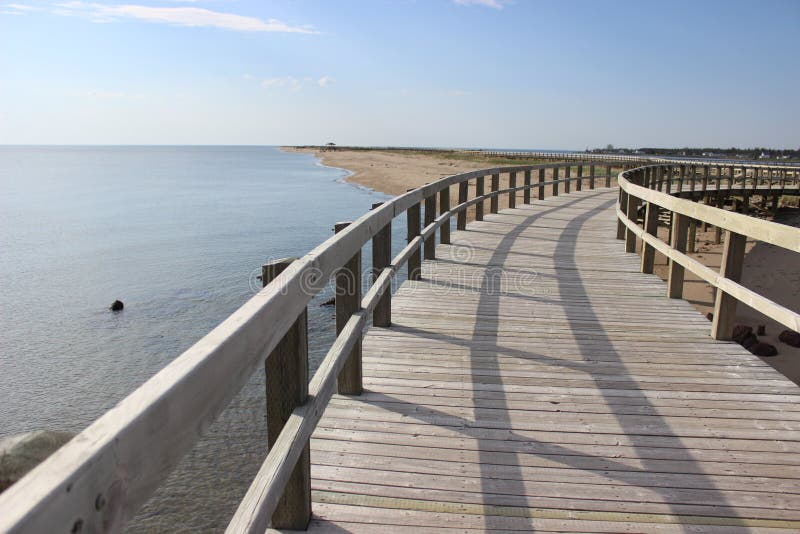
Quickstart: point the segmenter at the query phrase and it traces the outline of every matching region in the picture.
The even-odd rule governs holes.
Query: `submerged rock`
[[[757,342],[749,347],[748,350],[753,354],[759,356],[767,357],[776,356],[778,353],[776,347],[770,344],[762,342]]]
[[[780,341],[794,347],[800,347],[800,333],[790,330],[784,330],[779,336]]]
[[[113,311],[119,311],[123,310],[124,306],[123,302],[119,300],[115,300],[109,308]]]
[[[0,440],[0,493],[6,489],[21,478],[29,471],[44,460],[73,437],[74,433],[50,431],[37,431],[8,437]]]

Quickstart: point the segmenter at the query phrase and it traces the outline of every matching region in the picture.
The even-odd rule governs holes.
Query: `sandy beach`
[[[325,165],[346,169],[352,172],[347,180],[388,194],[396,195],[446,176],[493,166],[504,163],[482,159],[455,158],[417,153],[407,153],[398,151],[352,150],[321,151],[309,149],[284,148],[290,151],[301,151],[314,154]],[[792,310],[800,310],[800,267],[795,253],[764,243],[748,242],[744,265],[743,285]],[[764,325],[767,333],[758,340],[772,344],[779,350],[777,356],[762,359],[800,385],[800,348],[792,347],[779,341],[778,336],[785,327],[740,303],[737,310],[737,323],[752,326],[755,332],[758,325]],[[703,316],[714,309],[714,290],[710,285],[687,271],[683,298],[692,303]],[[696,251],[692,256],[703,264],[718,270],[721,261],[723,244],[714,244],[714,229],[704,232],[698,226]],[[781,210],[777,218],[778,222],[799,226],[798,208]],[[666,280],[667,259],[656,252],[655,274]],[[500,209],[508,206],[507,195],[500,197]],[[662,226],[658,234],[666,239],[667,228]],[[501,176],[501,187],[507,187],[507,176]],[[453,187],[450,198],[457,199],[457,190]],[[475,192],[473,187],[468,195],[473,199]],[[471,221],[474,217],[474,211],[467,216]],[[545,195],[550,196],[550,186]],[[548,171],[547,180],[552,177]]]

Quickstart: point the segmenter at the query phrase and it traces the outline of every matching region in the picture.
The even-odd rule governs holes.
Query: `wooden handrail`
[[[686,194],[693,196],[696,190],[695,182],[701,183],[701,194],[735,194],[739,191],[730,188],[735,178],[734,169],[731,165],[710,165],[705,167],[699,180],[695,168],[686,178],[684,165],[679,168],[678,191],[660,192],[662,181],[651,179],[656,172],[660,177],[666,172],[666,182],[670,188],[675,166],[655,165],[624,171],[619,174],[620,198],[616,211],[620,224],[626,231],[618,234],[618,238],[625,237],[627,252],[635,252],[635,238],[642,239],[642,272],[652,272],[651,254],[656,250],[666,256],[670,263],[668,275],[668,296],[676,299],[682,297],[683,269],[687,269],[716,288],[717,292],[711,334],[716,339],[730,339],[736,302],[742,302],[792,330],[800,330],[800,315],[739,284],[744,253],[744,239],[749,238],[772,244],[796,252],[800,252],[800,229],[725,210],[679,197]],[[689,251],[693,252],[694,247],[692,231],[697,221],[725,230],[727,235],[721,269],[719,273],[686,255],[686,239],[684,232],[689,231]],[[670,211],[672,222],[671,243],[665,243],[655,235],[655,211],[658,207]],[[786,169],[781,168],[780,189],[773,189],[773,168],[768,168],[769,194],[798,194],[798,187],[786,188]],[[639,226],[636,215],[638,204],[641,200],[647,203],[645,227]],[[746,188],[747,170],[752,167],[748,165],[743,168],[741,193],[750,194],[754,190]],[[721,189],[722,167],[729,169],[729,188]],[[716,189],[708,189],[709,169],[716,168]],[[754,172],[752,185],[756,186],[761,178]],[[686,179],[690,180],[690,188],[687,192],[684,187]],[[799,169],[789,169],[797,175]]]
[[[427,239],[434,240],[437,229],[471,206],[478,208],[501,195],[536,189],[541,199],[546,186],[558,187],[586,177],[558,178],[558,169],[575,166],[575,162],[489,168],[451,176],[410,191],[375,207],[302,257],[293,261],[269,284],[204,337],[0,496],[0,532],[43,532],[74,529],[88,531],[117,530],[136,513],[260,366],[271,356],[313,297],[325,288],[332,275],[360,253],[364,245],[386,230],[396,216],[415,212],[417,224],[407,246],[376,273],[372,288],[360,299],[310,383],[306,402],[291,411],[263,466],[231,524],[231,529],[257,530],[268,523],[293,469],[326,405],[347,357],[358,344],[369,316],[383,302],[390,308],[390,299],[383,299],[395,275],[407,263],[410,269]],[[525,172],[524,185],[488,191],[468,200],[468,182],[482,183],[485,176]],[[456,184],[459,188],[459,203],[453,207],[439,198],[439,211],[449,207],[420,229],[420,205]],[[605,166],[606,175],[591,175],[610,185],[612,167],[633,167],[632,162],[612,163],[604,157],[581,164]],[[556,179],[545,181],[545,170],[552,169]],[[527,178],[538,170],[538,182]],[[436,210],[435,201],[427,204]]]

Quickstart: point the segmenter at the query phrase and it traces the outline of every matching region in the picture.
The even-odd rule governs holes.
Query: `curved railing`
[[[466,228],[467,207],[475,206],[475,218],[481,220],[487,199],[492,213],[498,211],[498,197],[506,193],[513,208],[520,191],[526,204],[533,193],[542,200],[547,186],[553,194],[594,186],[597,178],[610,188],[613,162],[601,162],[606,174],[595,175],[596,165],[590,162],[493,168],[447,177],[383,203],[350,224],[337,225],[337,233],[300,259],[265,265],[263,273],[266,286],[226,320],[0,496],[0,532],[104,531],[117,530],[142,506],[259,367],[266,364],[269,454],[230,524],[230,532],[264,532],[269,523],[281,528],[305,528],[310,516],[308,441],[338,383],[339,393],[358,394],[361,390],[360,341],[370,313],[376,326],[388,326],[391,312],[390,282],[406,263],[411,280],[419,277],[422,255],[433,259],[437,229],[442,243],[449,243],[451,217],[456,216],[458,229]],[[337,289],[337,337],[310,383],[307,379],[306,307],[335,274]],[[360,294],[359,265],[362,247],[372,241],[374,281],[362,299]],[[406,213],[409,244],[391,259],[391,221]],[[458,204],[450,207],[450,187],[457,186]],[[500,189],[500,174],[508,174],[508,188]],[[471,181],[475,187],[475,198],[468,199]],[[424,228],[419,222],[424,204]],[[547,169],[552,172],[552,179],[545,181]]]
[[[619,220],[617,238],[625,240],[626,252],[636,252],[637,238],[641,240],[641,271],[653,273],[655,250],[669,259],[667,297],[681,299],[685,270],[687,269],[714,287],[716,291],[711,333],[715,339],[730,339],[737,303],[741,302],[792,330],[800,330],[800,315],[740,284],[746,240],[750,238],[800,253],[800,229],[746,215],[751,195],[755,194],[773,198],[773,209],[777,208],[779,195],[798,195],[798,177],[800,169],[768,166],[696,165],[659,164],[641,167],[621,172],[618,177],[620,192],[617,214]],[[723,229],[725,233],[722,262],[719,273],[686,255],[688,245],[690,253],[694,251],[695,226],[700,223],[716,227],[716,238],[719,243]],[[666,210],[671,221],[668,244],[657,237],[658,212]],[[722,209],[722,199],[731,196],[741,196],[743,214]],[[641,226],[638,221],[642,201],[645,207]],[[707,205],[716,202],[719,207]]]

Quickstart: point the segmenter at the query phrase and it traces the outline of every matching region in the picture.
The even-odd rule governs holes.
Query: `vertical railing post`
[[[459,192],[458,203],[461,204],[466,203],[468,199],[468,189],[469,185],[468,181],[464,181],[459,184]],[[457,230],[466,230],[467,212],[467,207],[458,212],[457,217]]]
[[[564,190],[565,194],[569,194],[571,190],[571,167],[572,166],[568,165],[565,168],[565,173],[564,177],[565,179]]]
[[[620,210],[625,214],[627,210],[627,203],[628,195],[620,186],[619,190],[618,205]],[[619,218],[617,221],[617,234],[616,238],[619,240],[624,240],[625,238],[626,227],[622,221]]]
[[[418,202],[407,209],[407,242],[409,243],[420,235],[420,203]],[[421,247],[417,247],[411,254],[408,261],[408,280],[419,280],[421,277]]]
[[[680,169],[678,181],[678,187],[679,195],[680,197],[683,191],[684,183],[686,176],[686,165],[682,164],[681,166],[680,164]]]
[[[626,212],[627,218],[635,224],[637,220],[637,211],[639,204],[639,199],[633,195],[628,194],[627,197],[627,207]],[[636,235],[631,228],[626,228],[625,247],[625,251],[629,253],[635,252],[636,248]]]
[[[735,170],[734,166],[730,166],[729,169],[728,191],[730,192],[732,190],[733,186],[735,171]]]
[[[647,202],[646,207],[644,223],[644,231],[648,234],[656,236],[658,228],[658,219],[659,207],[652,202]],[[643,238],[641,261],[641,273],[652,274],[654,269],[655,249],[652,245],[647,244]]]
[[[686,253],[687,236],[689,217],[672,211],[672,224],[671,247],[675,250],[682,253]],[[676,261],[669,259],[667,296],[670,298],[682,298],[684,278],[684,267]]]
[[[609,165],[607,167],[606,165],[606,170],[605,187],[607,188],[611,187],[612,175],[613,167]]]
[[[559,168],[560,167],[556,166],[552,168],[552,196],[558,196],[558,186]]]
[[[582,187],[583,165],[579,164],[577,167],[576,191],[582,191]]]
[[[688,234],[688,243],[687,247],[689,253],[695,253],[696,249],[696,237],[697,221],[694,219],[690,219],[689,223]]]
[[[694,197],[693,193],[695,192],[696,186],[695,182],[696,176],[696,166],[691,164],[690,169],[690,190],[692,193],[692,200]]]
[[[490,200],[490,213],[498,213],[499,209],[499,195],[495,193],[499,190],[499,174],[491,174],[490,192],[495,194],[493,194]]]
[[[517,191],[513,190],[508,193],[508,207],[512,209],[516,207],[516,199]],[[509,172],[509,189],[516,189],[516,172]]]
[[[307,331],[307,311],[304,309],[265,361],[267,429],[267,437],[269,450],[273,447],[293,410],[306,402],[308,395],[308,354]],[[310,456],[308,441],[303,450],[285,488],[284,493],[270,520],[273,527],[282,529],[303,530],[307,528],[311,514]],[[262,280],[264,287],[279,276],[294,260],[293,257],[273,261],[262,266]]]
[[[444,214],[450,210],[450,189],[449,186],[441,190],[439,194],[439,215]],[[449,219],[440,226],[440,244],[450,244],[450,233],[451,221]]]
[[[531,171],[527,169],[524,173],[524,184],[525,188],[523,192],[523,204],[530,204],[531,200],[531,192],[530,188],[531,184]]]
[[[476,211],[475,216],[476,221],[482,221],[484,217],[484,200],[480,200],[475,207]],[[476,197],[482,197],[484,194],[484,176],[479,176],[476,180]]]
[[[427,227],[434,222],[436,215],[436,193],[432,193],[427,197],[425,198],[424,207],[424,222],[423,227]],[[429,260],[435,259],[436,231],[434,230],[424,241],[424,259]]]
[[[703,165],[702,178],[702,192],[705,197],[708,188],[709,172],[709,166],[707,165]]]
[[[738,283],[741,279],[746,243],[746,236],[726,230],[725,244],[723,250],[720,276]],[[712,325],[711,336],[717,340],[731,339],[733,323],[735,318],[737,303],[737,299],[717,287]]]
[[[352,315],[361,309],[361,252],[360,250],[335,273],[335,307],[336,329],[337,336],[342,331]],[[362,340],[360,335],[338,376],[338,393],[344,395],[360,395],[363,389],[362,382]],[[352,222],[335,223],[334,230],[336,234],[348,227]]]
[[[391,262],[391,237],[392,221],[390,220],[383,228],[376,233],[372,240],[372,270],[373,284],[377,279],[383,269],[389,266]],[[391,287],[388,287],[381,296],[373,312],[373,325],[380,327],[389,327],[391,324]],[[382,205],[382,203],[373,204],[374,209]]]
[[[595,182],[596,168],[594,164],[589,165],[589,186],[590,190],[594,190],[595,188]]]
[[[543,201],[545,194],[545,185],[544,187],[546,170],[547,169],[541,168],[538,174],[538,184],[539,182],[538,191],[538,199]]]

